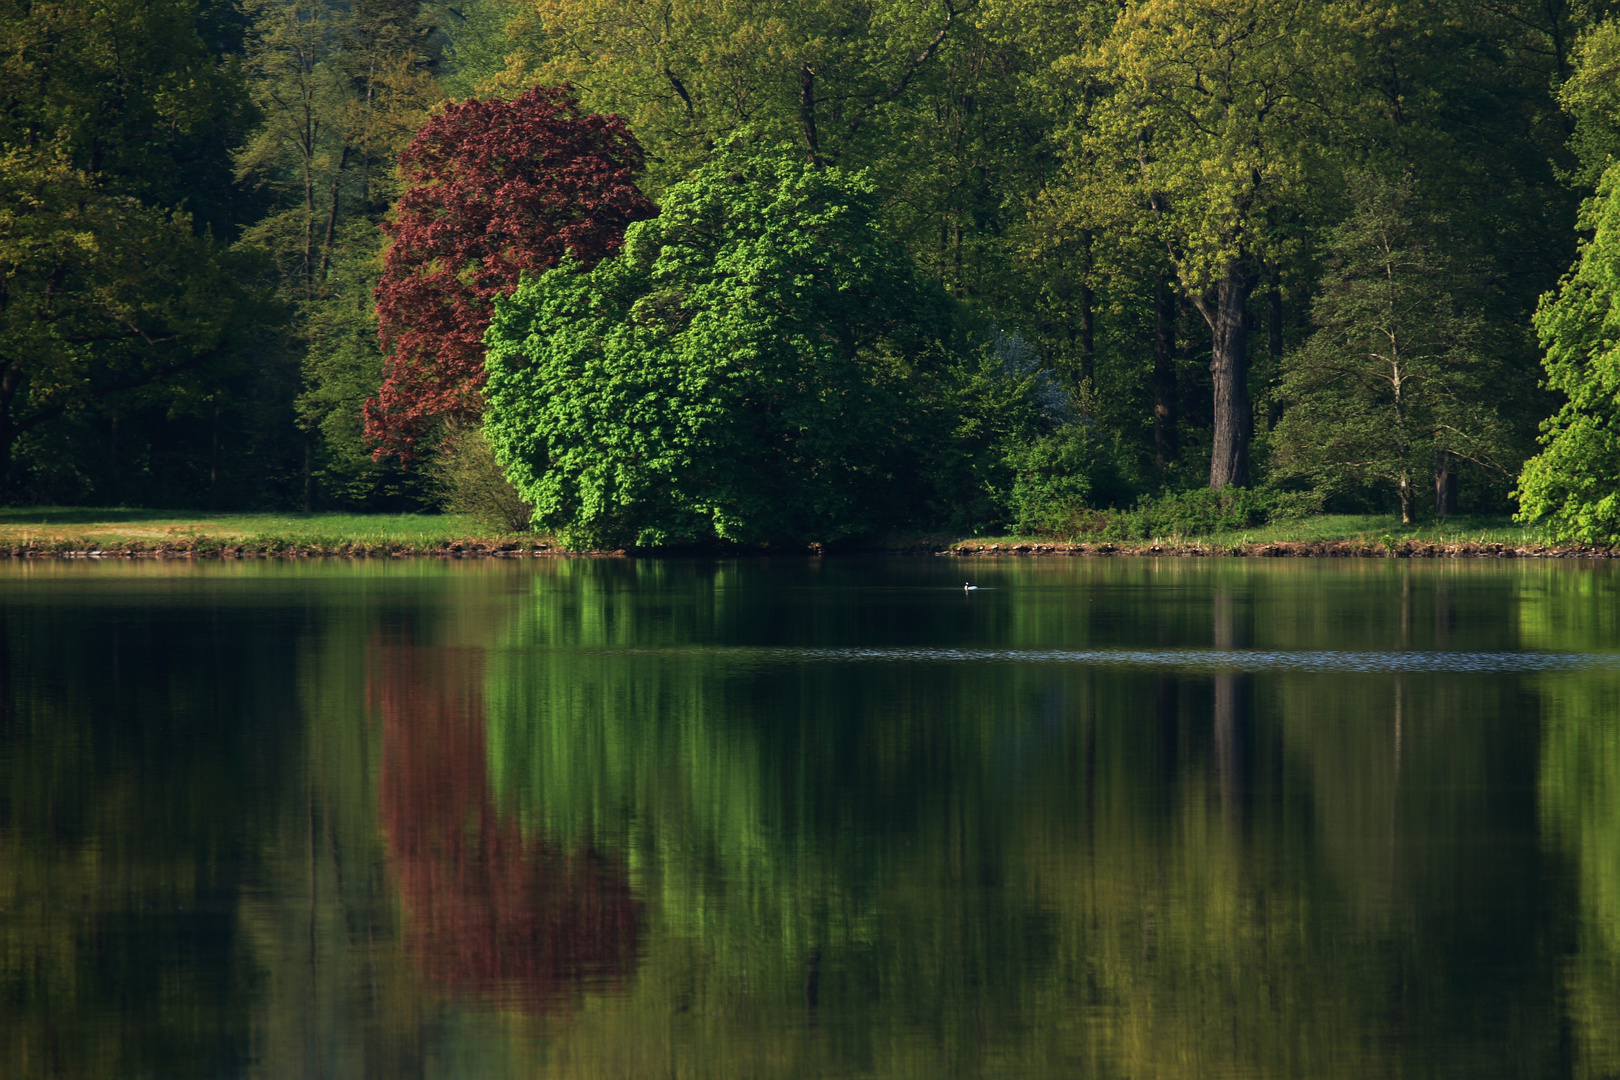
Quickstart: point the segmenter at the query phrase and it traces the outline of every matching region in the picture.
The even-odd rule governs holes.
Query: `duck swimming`
[[[978,588],[978,586],[965,582],[963,587],[965,591],[976,591]]]

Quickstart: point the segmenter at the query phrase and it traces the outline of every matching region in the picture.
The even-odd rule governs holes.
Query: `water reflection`
[[[634,964],[639,906],[632,897],[624,862],[588,847],[570,849],[535,831],[525,834],[515,817],[497,812],[488,776],[481,653],[468,650],[433,650],[376,640],[369,651],[368,694],[382,713],[384,739],[378,795],[390,866],[398,881],[405,914],[405,946],[430,981],[459,995],[512,1003],[540,1011],[573,997],[580,982],[610,982],[628,974]]]
[[[964,602],[958,568],[947,560],[825,563],[548,562],[542,565],[62,568],[0,579],[0,1076],[1366,1076],[1603,1076],[1620,1072],[1620,599],[1606,567],[1101,562],[981,564],[982,591]]]

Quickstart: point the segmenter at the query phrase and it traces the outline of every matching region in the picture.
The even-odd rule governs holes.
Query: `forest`
[[[1333,511],[1398,514],[1403,522],[1510,512],[1558,539],[1620,541],[1620,169],[1620,6],[1597,0],[817,0],[141,0],[0,1],[0,501],[5,504],[475,513],[584,547],[823,541],[911,527],[1069,537],[1102,530],[1190,531]]]

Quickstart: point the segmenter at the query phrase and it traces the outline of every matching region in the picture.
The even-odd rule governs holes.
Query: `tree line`
[[[241,0],[8,4],[0,68],[0,477],[7,502],[408,510],[493,490],[510,512],[584,543],[805,539],[916,525],[1074,533],[1131,506],[1400,512],[1404,519],[1513,510],[1584,540],[1620,535],[1609,305],[1620,26],[1599,0],[1339,0],[955,0],[811,4],[613,0]]]

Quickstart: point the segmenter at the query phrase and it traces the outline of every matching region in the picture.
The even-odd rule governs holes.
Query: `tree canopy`
[[[1545,349],[1548,382],[1568,398],[1560,409],[1543,427],[1543,451],[1527,462],[1519,482],[1520,513],[1528,520],[1542,520],[1564,536],[1596,544],[1620,541],[1620,435],[1614,427],[1620,416],[1620,239],[1620,169],[1610,167],[1581,219],[1592,235],[1582,246],[1576,264],[1555,293],[1548,293],[1535,317]]]
[[[508,102],[497,99],[451,104],[427,123],[398,159],[407,187],[383,230],[390,240],[376,292],[379,336],[388,358],[378,395],[366,403],[367,434],[383,448],[408,455],[428,422],[437,418],[477,418],[482,412],[483,338],[494,298],[512,291],[522,274],[544,271],[567,255],[589,266],[618,250],[626,226],[655,210],[634,184],[643,154],[620,118],[583,114],[563,89],[534,89]]]
[[[16,440],[55,419],[86,409],[108,396],[134,392],[196,372],[200,365],[223,354],[254,313],[250,265],[219,250],[211,237],[195,235],[188,215],[149,208],[131,196],[114,194],[94,175],[74,167],[61,144],[46,144],[37,150],[9,149],[0,158],[0,269],[4,274],[3,302],[0,306],[0,478],[6,477]]]
[[[1281,395],[1289,407],[1273,434],[1278,472],[1314,478],[1324,487],[1355,488],[1377,481],[1395,486],[1404,524],[1416,521],[1421,476],[1435,476],[1437,510],[1445,514],[1454,457],[1497,471],[1509,452],[1494,404],[1494,388],[1500,384],[1498,350],[1478,312],[1489,275],[1449,257],[1439,223],[1415,220],[1412,185],[1364,175],[1352,178],[1353,215],[1327,239],[1328,265],[1312,310],[1317,331],[1285,361]]]
[[[949,327],[943,294],[918,278],[879,227],[876,194],[868,178],[833,167],[816,167],[786,152],[737,153],[723,155],[665,193],[659,217],[631,226],[622,254],[589,270],[573,260],[499,300],[490,333],[487,433],[512,482],[536,510],[536,523],[589,545],[828,539],[893,522],[914,499],[918,428],[926,413],[928,380]]]

